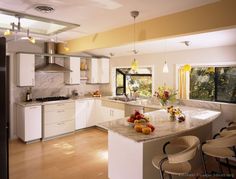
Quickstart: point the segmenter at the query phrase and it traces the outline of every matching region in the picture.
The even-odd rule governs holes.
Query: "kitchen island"
[[[100,124],[99,126],[108,130],[108,153],[109,157],[108,170],[108,175],[110,179],[155,179],[159,178],[159,172],[152,165],[152,158],[156,155],[162,154],[162,147],[164,143],[178,136],[187,135],[197,135],[202,142],[211,137],[212,123],[221,113],[217,111],[207,110],[208,109],[195,108],[184,106],[179,107],[186,116],[186,121],[180,123],[177,121],[171,122],[168,118],[167,110],[159,110],[147,113],[145,115],[149,116],[151,122],[156,128],[154,132],[149,135],[145,135],[141,133],[137,133],[128,123],[126,118],[111,121]],[[199,160],[195,160],[194,165],[199,164]],[[172,149],[172,151],[176,149]]]

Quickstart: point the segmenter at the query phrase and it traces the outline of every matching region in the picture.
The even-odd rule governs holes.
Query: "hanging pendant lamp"
[[[132,50],[135,56],[137,53],[138,53],[135,46],[136,45],[135,42],[135,32],[136,34],[135,29],[136,31],[135,26],[135,20],[138,15],[139,15],[139,11],[131,11],[130,13],[133,18],[134,18],[133,33],[133,39],[134,41],[133,46],[133,50]],[[131,69],[133,73],[137,73],[138,67],[138,61],[134,58],[131,65]]]
[[[163,68],[163,73],[168,73],[169,72],[167,62],[165,61]]]

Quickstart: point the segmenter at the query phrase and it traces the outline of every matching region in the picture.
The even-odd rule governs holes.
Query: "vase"
[[[174,115],[170,115],[169,117],[170,121],[175,121],[176,120],[176,116]]]
[[[160,100],[160,104],[163,109],[165,109],[167,107],[168,101],[166,101]]]

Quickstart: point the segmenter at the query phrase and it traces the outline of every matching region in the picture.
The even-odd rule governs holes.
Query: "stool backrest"
[[[215,146],[213,147],[220,148],[231,147],[236,146],[236,133],[233,133],[229,134],[223,137],[207,141],[207,143],[212,144]]]
[[[236,125],[235,127],[234,125],[235,129],[229,129],[231,130],[226,129],[221,132],[220,135],[222,137],[230,136],[236,134]]]
[[[180,152],[174,154],[170,154],[167,156],[169,161],[169,163],[178,163],[185,162],[190,160],[195,157],[196,151],[200,143],[199,139],[195,136],[184,136],[175,139],[170,142],[172,144],[174,144],[186,146],[186,149]]]

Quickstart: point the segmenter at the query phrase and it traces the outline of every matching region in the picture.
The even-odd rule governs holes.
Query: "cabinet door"
[[[99,65],[99,71],[100,69],[99,75],[100,79],[99,77],[99,83],[109,83],[109,59],[107,58],[102,58],[98,60],[100,61]]]
[[[69,59],[65,60],[65,67],[70,69],[71,70],[73,71],[71,72],[69,72],[65,73],[65,83],[68,84],[80,84],[80,58],[78,57],[70,57]]]
[[[98,76],[101,74],[98,74],[98,59],[96,58],[91,58],[93,59],[89,59],[88,62],[88,70],[89,68],[88,75],[88,83],[99,83],[98,78]]]
[[[87,123],[87,127],[93,126],[97,124],[97,119],[96,108],[95,103],[93,99],[86,100],[88,101],[87,115],[88,113]]]
[[[33,54],[24,54],[21,53],[17,54],[17,86],[34,86],[35,84],[35,55]]]
[[[42,136],[42,119],[41,106],[33,106],[31,107],[25,107],[24,118],[25,116],[25,141],[29,141],[37,139],[40,139]]]
[[[125,114],[124,116],[125,113],[124,110],[115,109],[111,109],[112,111],[112,120],[123,118],[124,118]]]
[[[87,124],[88,116],[88,101],[86,100],[77,100],[76,103],[76,118],[75,122],[76,130],[79,129],[86,128]]]

